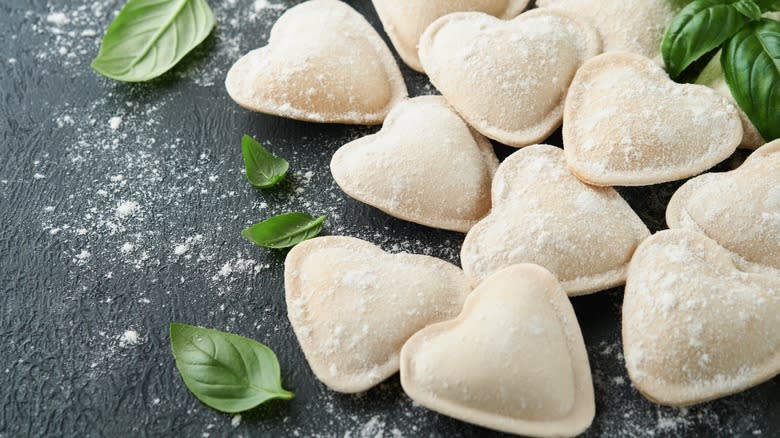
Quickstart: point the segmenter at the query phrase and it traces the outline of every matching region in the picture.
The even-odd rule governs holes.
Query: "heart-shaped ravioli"
[[[664,405],[681,406],[703,402],[741,391],[780,374],[780,276],[742,272],[735,266],[728,252],[703,234],[686,230],[665,230],[647,239],[638,249],[630,265],[623,305],[622,331],[624,354],[630,378],[636,387],[648,398]]]
[[[424,96],[402,102],[391,111],[381,131],[376,134],[361,138],[345,145],[336,152],[330,165],[334,179],[345,192],[354,198],[383,210],[392,216],[434,227],[466,232],[491,209],[490,186],[498,161],[488,140],[468,126],[447,104],[445,99],[439,96]]]
[[[421,36],[427,27],[435,20],[445,15],[456,12],[474,11],[481,12],[504,19],[512,18],[521,12],[527,7],[529,0],[430,0],[423,1],[414,0],[372,0],[386,32],[404,62],[412,68],[420,72],[424,71],[418,55],[418,44]]]
[[[356,124],[380,124],[393,106],[407,95],[405,83],[393,56],[379,35],[362,16],[344,3],[334,0],[311,0],[289,9],[279,19],[272,28],[268,45],[250,52],[237,61],[231,68],[226,78],[226,87],[229,94],[239,105],[251,110],[305,121]]]
[[[419,54],[423,65],[432,82],[469,124],[486,136],[511,146],[522,147],[543,140],[560,125],[567,90],[576,71],[584,61],[600,52],[601,42],[596,30],[592,26],[561,11],[532,10],[510,21],[501,20],[487,14],[476,12],[453,13],[439,19],[430,25],[421,38]]]
[[[476,284],[504,267],[518,263],[534,263],[545,267],[557,277],[570,296],[589,293],[620,285],[624,282],[629,261],[638,244],[650,234],[643,222],[613,188],[587,186],[567,171],[563,150],[549,145],[534,145],[515,152],[501,164],[495,176],[492,188],[493,208],[490,214],[471,229],[467,235],[461,251],[461,260],[464,271]]]
[[[666,28],[673,18],[685,3],[681,0],[537,0],[537,5],[544,8],[552,8],[561,9],[588,20],[592,24],[597,28],[603,40],[604,51],[625,51],[641,55],[653,59],[660,64],[663,63],[660,53],[661,42]]]
[[[563,141],[570,170],[582,180],[592,184],[605,186],[612,185],[625,186],[648,185],[677,180],[699,174],[730,156],[742,140],[742,125],[736,108],[723,97],[703,85],[675,84],[659,66],[648,58],[623,52],[610,52],[591,59],[580,68],[571,84],[564,111]]]
[[[701,232],[708,236],[733,253],[737,264],[744,270],[773,273],[780,277],[780,139],[758,149],[737,169],[729,172],[704,174],[685,183],[673,196],[667,208],[666,219],[670,228],[683,228]]]
[[[386,253],[371,243],[348,237],[320,237],[303,242],[290,251],[285,262],[285,283],[288,317],[308,362],[316,376],[333,390],[352,393],[366,390],[398,371],[400,348],[410,336],[427,325],[452,318],[459,313],[466,296],[472,290],[460,268],[430,256]]]
[[[407,394],[418,403],[443,414],[468,422],[511,433],[533,436],[574,436],[586,430],[592,422],[595,412],[593,388],[587,354],[575,314],[565,293],[551,273],[536,265],[522,264],[509,267],[488,278],[467,299],[462,312],[456,319],[432,325],[413,335],[404,346],[401,355],[401,383]]]

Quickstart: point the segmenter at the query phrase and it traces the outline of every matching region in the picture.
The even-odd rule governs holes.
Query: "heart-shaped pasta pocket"
[[[389,254],[370,243],[351,237],[329,236],[312,239],[299,244],[290,251],[285,262],[285,286],[288,317],[312,371],[326,385],[339,392],[358,392],[367,390],[398,371],[400,350],[406,340],[417,331],[432,323],[450,319],[459,313],[466,296],[472,290],[460,269],[450,263],[428,256],[405,254]]]
[[[702,234],[686,230],[664,230],[647,239],[638,249],[630,265],[623,303],[622,337],[626,365],[633,384],[649,399],[665,405],[682,406],[703,402],[741,391],[776,376],[780,371],[780,276],[745,272],[738,269],[728,251]]]
[[[564,102],[569,85],[576,71],[585,60],[601,52],[601,41],[594,27],[561,11],[533,10],[508,21],[478,12],[450,13],[431,24],[421,38],[419,55],[426,72],[435,86],[470,125],[487,137],[515,147],[530,145],[543,140],[561,124]]]
[[[666,219],[670,228],[683,228],[703,233],[731,252],[740,268],[751,271],[773,273],[780,278],[780,140],[776,140],[754,151],[739,168],[729,172],[704,174],[685,183],[673,196],[667,208]]]
[[[623,52],[610,52],[588,60],[577,73],[571,85],[565,106],[563,128],[563,141],[569,168],[582,181],[601,186],[625,186],[648,185],[681,179],[699,174],[729,157],[741,142],[743,133],[741,121],[735,106],[706,86],[674,83],[661,68],[648,58]]]
[[[372,0],[375,8],[385,30],[397,51],[406,64],[416,71],[424,72],[423,68],[418,55],[418,45],[421,35],[432,22],[441,17],[454,12],[477,11],[504,19],[510,19],[517,15],[527,7],[529,0],[461,0],[457,1],[447,0]]]
[[[272,28],[268,45],[250,52],[242,57],[231,67],[226,79],[226,87],[229,94],[239,105],[251,110],[305,121],[356,124],[380,124],[394,105],[408,95],[405,83],[391,52],[373,28],[361,15],[344,3],[334,0],[311,0],[291,8],[282,15]]]
[[[331,162],[331,171],[336,182],[350,196],[380,209],[392,216],[433,227],[465,232],[490,211],[490,185],[498,163],[491,144],[486,138],[470,128],[441,96],[424,96],[405,101],[393,108],[380,132],[356,140],[343,146],[334,155]]]
[[[466,274],[477,284],[499,269],[517,263],[533,263],[543,266],[555,275],[569,295],[581,295],[620,285],[625,281],[627,266],[638,244],[649,235],[649,231],[639,217],[614,189],[591,186],[581,182],[568,171],[562,149],[547,145],[535,145],[517,151],[501,164],[494,178],[492,189],[493,209],[490,214],[471,229],[467,235],[461,251],[461,263]]]
[[[575,314],[565,292],[550,273],[537,265],[521,264],[503,269],[480,284],[467,299],[463,311],[456,319],[432,325],[415,334],[404,346],[401,355],[401,383],[406,393],[418,403],[446,415],[494,429],[522,435],[560,437],[578,435],[590,426],[595,412],[593,387],[587,354]]]

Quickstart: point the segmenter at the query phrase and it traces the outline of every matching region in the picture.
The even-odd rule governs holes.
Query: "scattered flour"
[[[116,215],[121,218],[125,218],[134,215],[140,211],[140,207],[138,203],[134,201],[121,201],[116,209]]]
[[[349,127],[342,136],[331,130],[310,136],[275,140],[258,121],[256,136],[290,161],[291,173],[278,190],[262,194],[246,184],[240,159],[203,131],[181,138],[181,126],[202,123],[208,112],[184,111],[173,124],[167,116],[182,103],[184,94],[200,87],[221,87],[227,67],[244,53],[266,43],[271,24],[280,16],[286,6],[265,0],[227,0],[210,3],[220,26],[211,39],[171,72],[186,84],[181,90],[153,91],[138,86],[129,91],[101,78],[103,89],[90,101],[76,105],[65,102],[52,107],[51,127],[58,130],[65,153],[57,161],[42,159],[41,176],[57,164],[73,178],[96,178],[62,197],[52,197],[37,215],[43,234],[63,250],[63,258],[70,268],[68,275],[84,285],[100,285],[100,300],[93,305],[121,314],[121,322],[107,320],[103,329],[88,340],[95,350],[84,363],[85,371],[98,377],[118,361],[132,356],[134,349],[116,350],[118,333],[121,348],[142,344],[145,338],[137,331],[124,329],[143,325],[144,306],[170,306],[172,295],[193,302],[220,303],[201,315],[204,321],[215,321],[218,329],[254,328],[257,339],[274,347],[274,339],[290,337],[289,324],[275,299],[282,290],[261,290],[257,278],[263,276],[281,285],[283,254],[255,247],[237,236],[242,228],[267,217],[291,210],[328,215],[325,234],[358,236],[390,251],[429,254],[457,263],[462,236],[433,230],[421,236],[419,227],[377,214],[365,222],[343,214],[356,203],[344,195],[332,180],[328,166],[330,156],[344,143],[376,131],[368,127]],[[338,430],[346,437],[388,437],[424,435],[419,428],[430,427],[442,418],[405,398],[397,381],[390,380],[363,399],[321,391],[305,402],[308,409],[328,409],[333,415],[318,429],[295,425],[296,417],[283,418],[292,436],[331,436],[323,430]],[[45,40],[34,53],[6,59],[8,64],[36,63],[55,71],[66,69],[70,78],[94,74],[87,66],[99,47],[101,34],[122,2],[98,0],[75,5],[59,5],[48,13],[35,16],[29,31]],[[710,408],[693,408],[686,414],[651,405],[632,392],[630,403],[601,407],[597,421],[606,436],[660,436],[690,432],[697,424],[730,426]],[[142,277],[159,283],[159,287],[124,297],[114,294],[122,285]],[[602,372],[601,384],[634,392],[623,374]],[[356,401],[383,404],[364,416],[343,414]],[[422,76],[409,82],[411,94],[432,94],[437,92]],[[622,365],[619,343],[602,346],[607,360]],[[240,427],[241,417],[214,417],[213,424]],[[85,287],[60,292],[77,302],[89,291]],[[198,405],[190,414],[205,418],[212,412]],[[155,396],[150,404],[169,403]]]
[[[122,123],[122,118],[118,116],[114,116],[109,119],[109,125],[112,130],[118,130],[120,127]]]
[[[267,0],[255,0],[253,5],[253,9],[255,13],[259,13],[265,10],[271,9],[278,10],[284,10],[286,7],[282,4],[276,4],[272,3]]]
[[[64,25],[69,23],[70,21],[66,14],[62,12],[54,12],[47,15],[46,20],[49,23],[57,25]]]
[[[129,347],[137,345],[143,342],[142,338],[138,332],[134,330],[126,330],[120,337],[120,347]]]

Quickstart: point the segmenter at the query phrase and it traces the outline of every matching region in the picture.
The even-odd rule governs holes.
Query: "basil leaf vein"
[[[272,217],[249,227],[242,231],[242,236],[259,246],[272,249],[288,248],[294,246],[303,241],[310,239],[319,235],[322,229],[322,225],[327,217],[323,215],[317,218],[301,212],[291,212]]]
[[[273,187],[281,181],[287,174],[289,167],[289,163],[284,159],[275,155],[267,150],[258,142],[248,135],[244,135],[242,139],[242,153],[245,165],[246,172],[246,176],[250,184],[258,188],[265,189]]]
[[[721,58],[725,78],[735,100],[767,141],[771,141],[780,137],[780,75],[780,22],[768,19],[751,23],[737,34],[725,45]]]
[[[760,20],[762,12],[760,7],[752,0],[740,0],[733,3],[733,7],[744,16],[752,20]]]
[[[188,53],[206,38],[214,27],[216,22],[212,11],[205,0],[129,0],[109,26],[103,39],[97,56],[92,62],[93,69],[105,76],[116,80],[128,82],[142,82],[158,77],[173,67]]]
[[[672,78],[676,78],[692,63],[705,54],[718,47],[742,28],[746,22],[744,16],[727,0],[696,0],[687,5],[675,16],[665,32],[661,47],[662,56],[668,72]]]
[[[187,388],[201,401],[212,408],[229,413],[243,412],[271,399],[291,399],[294,394],[282,388],[279,363],[276,356],[270,348],[254,340],[233,334],[186,324],[172,323],[170,327],[170,341],[177,367]]]

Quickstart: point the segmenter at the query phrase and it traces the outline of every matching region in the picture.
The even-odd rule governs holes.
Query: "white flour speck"
[[[141,343],[142,339],[138,332],[134,330],[127,330],[120,336],[120,346],[124,347],[137,345]]]
[[[61,12],[55,12],[57,13],[52,13],[47,16],[46,19],[47,22],[52,24],[61,25],[68,24],[70,21],[66,14]]]
[[[233,271],[233,269],[230,263],[231,262],[226,262],[222,267],[219,272],[219,275],[225,277],[230,275]]]
[[[285,9],[285,6],[281,4],[275,4],[271,3],[267,0],[255,0],[253,6],[254,12],[258,13],[264,10],[275,9],[280,10]]]
[[[109,118],[109,127],[113,130],[117,130],[119,129],[121,125],[123,120],[122,117],[116,116]]]
[[[119,203],[116,209],[116,216],[121,218],[125,218],[134,215],[140,211],[140,207],[138,203],[134,201],[123,201]]]

